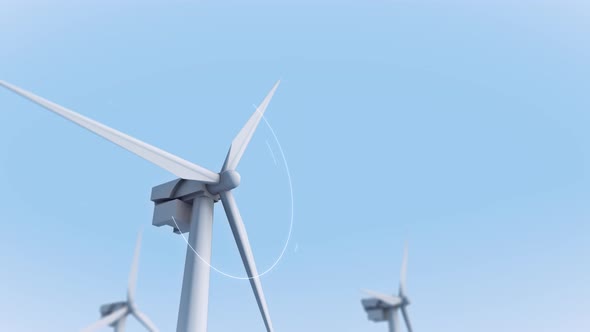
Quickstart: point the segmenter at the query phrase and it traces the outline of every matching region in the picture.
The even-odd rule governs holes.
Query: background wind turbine
[[[401,311],[408,332],[412,332],[412,328],[406,307],[410,304],[410,302],[406,294],[406,285],[407,263],[408,257],[406,248],[404,253],[401,271],[399,291],[397,296],[384,294],[368,290],[363,290],[372,298],[366,298],[361,301],[364,308],[368,315],[369,320],[376,322],[387,321],[389,322],[389,332],[400,332],[399,321],[399,311]]]
[[[127,316],[132,315],[150,332],[158,332],[159,330],[149,318],[137,308],[135,301],[135,294],[137,279],[141,242],[141,231],[138,235],[136,246],[131,269],[128,281],[127,300],[125,301],[106,304],[100,307],[101,319],[89,326],[81,330],[81,332],[92,332],[108,326],[112,326],[115,332],[124,332]]]
[[[185,160],[79,114],[4,81],[0,81],[1,85],[24,97],[143,158],[179,177],[179,179],[154,187],[151,199],[155,204],[154,215],[152,223],[157,226],[169,225],[177,232],[189,232],[188,243],[177,327],[177,332],[206,332],[207,326],[211,249],[213,212],[213,204],[221,200],[266,328],[268,332],[273,332],[272,324],[244,224],[231,191],[240,184],[240,176],[236,169],[279,83],[277,82],[232,142],[221,170],[217,173]]]

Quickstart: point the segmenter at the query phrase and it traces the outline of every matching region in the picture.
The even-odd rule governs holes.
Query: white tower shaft
[[[393,308],[388,310],[389,332],[399,332],[401,331],[399,325],[399,311],[397,308]]]
[[[193,202],[193,208],[187,250],[181,297],[177,327],[177,332],[207,332],[207,326],[209,289],[212,234],[214,201],[210,196],[203,195],[195,198]]]
[[[115,323],[114,328],[114,332],[123,332],[125,331],[126,323],[126,316],[124,316],[121,318]]]

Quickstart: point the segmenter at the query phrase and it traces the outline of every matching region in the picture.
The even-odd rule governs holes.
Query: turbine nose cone
[[[241,176],[240,175],[237,171],[233,170],[228,170],[221,173],[220,178],[220,183],[221,183],[223,187],[228,188],[225,190],[230,190],[235,188],[239,186],[241,180]]]
[[[215,184],[209,185],[207,187],[210,193],[215,194],[219,194],[219,193],[231,190],[239,186],[241,180],[241,176],[237,171],[233,170],[227,170],[219,174],[220,178],[219,183]]]

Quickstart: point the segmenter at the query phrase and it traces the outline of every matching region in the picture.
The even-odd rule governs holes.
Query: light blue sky
[[[386,325],[368,322],[360,304],[360,287],[393,292],[397,287],[403,244],[410,245],[409,290],[413,303],[409,309],[416,331],[489,332],[590,331],[590,230],[588,200],[590,49],[589,6],[583,1],[367,1],[230,1],[127,1],[123,6],[114,1],[25,1],[0,3],[0,79],[6,80],[210,169],[219,170],[230,141],[277,79],[283,81],[266,114],[285,152],[293,180],[295,225],[284,259],[262,281],[277,332],[326,331],[386,331]],[[123,299],[136,233],[143,226],[144,236],[137,302],[165,332],[175,330],[185,250],[183,240],[168,229],[151,227],[150,188],[175,177],[4,90],[0,94],[0,223],[0,320],[3,331],[75,331],[98,318],[99,304]],[[266,142],[278,153],[269,129],[262,125],[240,165],[243,182],[236,192],[260,270],[268,269],[281,250],[289,228],[289,190],[283,163],[275,166]],[[209,331],[263,331],[263,327],[249,283],[212,273]],[[216,207],[213,264],[227,272],[244,275],[239,256],[221,209]],[[134,322],[128,331],[142,331]]]

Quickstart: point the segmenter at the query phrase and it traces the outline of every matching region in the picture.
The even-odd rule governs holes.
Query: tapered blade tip
[[[8,89],[12,89],[13,86],[9,83],[5,81],[1,80],[0,81],[0,85]]]
[[[275,84],[273,86],[270,92],[268,93],[267,98],[267,99],[272,96],[274,95],[274,94],[281,82],[280,78],[279,80],[277,80]]]

